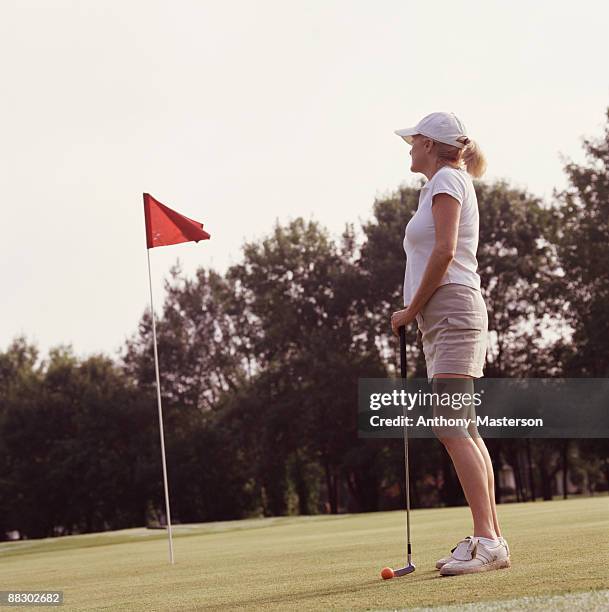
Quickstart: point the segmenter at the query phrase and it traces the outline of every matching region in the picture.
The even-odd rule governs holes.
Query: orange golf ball
[[[381,577],[385,580],[390,579],[394,577],[394,572],[391,567],[386,567],[382,569],[381,573]]]

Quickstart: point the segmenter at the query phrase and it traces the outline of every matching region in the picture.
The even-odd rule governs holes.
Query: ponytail
[[[479,178],[486,172],[487,164],[485,157],[476,141],[470,139],[467,145],[462,150],[461,158],[468,173],[475,178]]]

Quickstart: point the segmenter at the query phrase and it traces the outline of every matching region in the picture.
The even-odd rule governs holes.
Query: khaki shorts
[[[488,341],[488,316],[486,306],[480,291],[465,285],[454,283],[448,283],[438,287],[421,311],[416,316],[426,364],[429,383],[437,373],[451,373],[467,375],[477,378],[482,377]]]

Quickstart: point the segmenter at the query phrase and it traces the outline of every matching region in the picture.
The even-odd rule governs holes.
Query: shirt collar
[[[446,166],[442,166],[441,168],[437,170],[434,174],[430,180],[429,178],[423,186],[422,185],[421,191],[425,189],[429,188],[430,183],[433,179],[438,173],[438,172],[442,170],[443,167],[447,167]]]

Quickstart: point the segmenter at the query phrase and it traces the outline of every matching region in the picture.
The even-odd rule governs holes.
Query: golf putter
[[[394,576],[398,577],[406,575],[414,572],[416,568],[412,561],[411,541],[410,532],[410,501],[408,443],[408,438],[407,427],[405,424],[404,429],[404,451],[405,463],[406,485],[406,524],[407,546],[407,564],[405,567],[393,570]],[[400,356],[401,378],[406,380],[407,376],[406,359],[406,349],[405,326],[399,326],[400,344]],[[403,422],[406,423],[406,418]]]

